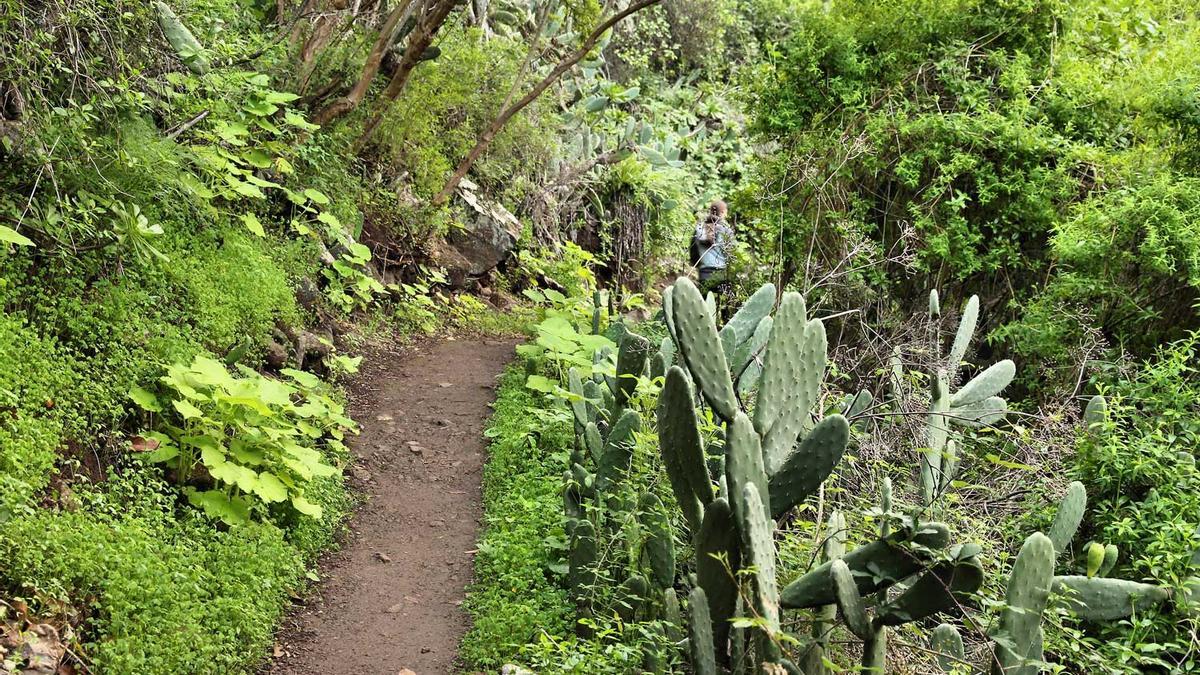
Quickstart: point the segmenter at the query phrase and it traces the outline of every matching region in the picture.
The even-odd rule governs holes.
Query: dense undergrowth
[[[594,583],[596,606],[623,608],[578,629],[567,583],[568,526],[559,490],[574,442],[565,388],[569,366],[609,376],[612,363],[591,356],[621,335],[591,336],[592,290],[608,287],[601,314],[655,314],[662,279],[686,273],[695,215],[717,196],[732,202],[731,308],[766,281],[801,292],[828,329],[830,364],[821,412],[860,389],[896,397],[912,410],[855,425],[855,459],[841,465],[821,494],[781,520],[779,579],[788,582],[808,568],[829,507],[850,513],[851,545],[872,538],[879,477],[894,476],[897,504],[922,501],[909,476],[923,453],[915,411],[927,402],[930,324],[922,307],[929,288],[942,288],[951,319],[971,293],[982,296],[981,337],[965,370],[1012,356],[1017,369],[1007,422],[970,434],[946,518],[962,536],[987,545],[984,615],[996,616],[1003,577],[1026,533],[1046,528],[1069,479],[1083,482],[1092,501],[1079,536],[1119,547],[1114,574],[1187,593],[1197,562],[1198,279],[1196,38],[1200,27],[1193,8],[1173,2],[663,0],[628,17],[492,135],[488,126],[540,78],[552,74],[611,7],[592,2],[415,2],[427,22],[399,22],[403,2],[181,0],[164,5],[118,0],[0,1],[0,626],[54,626],[71,662],[99,672],[244,672],[267,655],[274,625],[352,504],[339,476],[354,423],[345,418],[336,389],[356,367],[352,351],[368,336],[433,332],[448,325],[502,331],[528,319],[496,293],[510,290],[542,309],[523,373],[508,373],[492,425],[486,523],[463,658],[482,669],[513,661],[550,673],[680,669],[684,660],[662,618],[630,614],[617,577]],[[1091,623],[1056,614],[1047,620],[1047,659],[1060,671],[1186,672],[1197,667],[1196,619],[1175,603],[1116,623]],[[442,272],[444,245],[471,218],[438,198],[483,138],[486,146],[467,168],[478,194],[518,215],[521,243],[499,270],[463,282]],[[675,514],[652,428],[633,434],[632,476]],[[932,667],[919,650],[929,626],[908,625],[890,654],[909,673]],[[1100,432],[1084,435],[1075,421],[1084,399],[1105,393],[1110,413]],[[638,571],[639,525],[626,523],[609,558]],[[649,418],[663,381],[642,376],[633,405]],[[830,657],[847,668],[858,642],[842,633]],[[659,341],[667,329],[651,320],[633,326]],[[674,519],[678,552],[689,555],[682,521]],[[465,282],[481,297],[450,291]]]
[[[570,421],[562,407],[545,407],[526,387],[523,363],[510,368],[500,381],[492,419],[484,435],[490,442],[483,484],[485,518],[475,563],[475,577],[466,606],[474,620],[459,652],[466,663],[482,669],[495,669],[514,660],[539,633],[560,637],[569,632],[571,624],[565,591],[552,581],[556,570],[561,571],[561,557],[566,545],[557,511],[561,500],[558,482],[568,465],[568,455],[560,450],[571,442]]]
[[[964,598],[969,618],[961,619],[971,672],[988,670],[989,637],[1004,645],[1005,588],[1017,548],[1029,532],[1050,530],[1068,479],[1079,479],[1088,496],[1087,515],[1072,546],[1061,553],[1058,574],[1082,574],[1093,541],[1116,548],[1103,575],[1158,584],[1176,599],[1162,606],[1146,606],[1120,620],[1085,619],[1054,604],[1044,618],[1047,669],[1056,672],[1190,672],[1197,664],[1188,626],[1194,625],[1197,544],[1192,501],[1200,474],[1189,451],[1195,431],[1194,339],[1171,345],[1156,362],[1106,392],[1107,420],[1084,434],[1074,409],[956,431],[949,455],[957,467],[929,503],[916,470],[925,446],[924,416],[913,413],[928,405],[920,364],[904,362],[901,376],[857,411],[846,455],[817,493],[780,517],[773,573],[780,588],[809,572],[830,532],[822,523],[835,510],[843,514],[841,538],[850,549],[871,543],[882,521],[899,522],[899,514],[944,521],[960,544],[982,547],[980,588]],[[605,312],[584,296],[540,298],[546,312],[524,354],[526,373],[508,373],[489,435],[493,440],[489,477],[485,535],[469,606],[477,626],[462,646],[469,665],[490,669],[511,661],[541,672],[679,672],[700,657],[679,636],[698,619],[663,601],[662,590],[682,596],[703,577],[697,526],[675,508],[680,494],[663,448],[662,357],[671,353],[652,348],[633,373],[619,423],[613,416],[629,329],[645,333],[656,346],[667,328],[655,320],[626,328],[614,322],[602,335],[590,335],[596,317],[606,326]],[[856,636],[840,628],[823,638],[824,650],[814,663],[808,634],[820,625],[806,612],[789,612],[776,635],[784,655],[807,668],[852,669],[858,661]],[[887,672],[937,672],[938,644],[926,646],[932,624],[902,622],[888,639]],[[764,624],[755,602],[755,567],[745,567],[738,576],[745,594],[733,624],[749,631]],[[655,581],[654,516],[666,504],[671,568],[663,581]],[[609,465],[615,435],[632,412],[643,421],[628,438],[628,463],[614,475]],[[705,444],[732,462],[715,411],[705,408],[698,425]],[[816,415],[846,412],[844,395],[828,382],[815,402]],[[576,408],[594,411],[605,453],[587,448]],[[1078,457],[1068,461],[1036,450],[1047,442],[1078,445]],[[598,523],[592,548],[583,550],[577,533],[585,519]],[[890,479],[886,507],[879,507],[879,485]],[[738,395],[753,402],[754,384]],[[710,451],[709,466],[722,466]],[[734,671],[756,672],[744,663]]]

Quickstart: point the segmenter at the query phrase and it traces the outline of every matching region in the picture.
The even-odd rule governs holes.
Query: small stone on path
[[[391,563],[392,561],[391,557],[385,553],[380,552],[376,552],[374,555],[377,560],[384,563]]]

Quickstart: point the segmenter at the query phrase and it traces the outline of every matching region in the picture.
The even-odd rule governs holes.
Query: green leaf
[[[260,100],[258,101],[252,101],[243,106],[243,110],[253,115],[260,117],[266,117],[272,115],[278,111],[279,107],[267,101]]]
[[[0,242],[4,242],[14,244],[21,246],[32,246],[34,242],[10,227],[0,225]]]
[[[272,157],[267,153],[260,149],[252,149],[242,155],[243,159],[253,166],[260,169],[266,169],[271,167],[273,163]]]
[[[287,488],[279,479],[275,474],[264,471],[258,475],[258,483],[255,493],[266,502],[272,503],[285,501],[288,495]]]
[[[254,213],[251,213],[241,214],[240,219],[250,232],[260,237],[265,237],[265,232],[263,226]]]
[[[298,95],[287,92],[270,91],[263,94],[264,99],[268,102],[276,104],[289,103],[300,98]]]
[[[545,376],[537,375],[529,375],[526,381],[526,387],[532,390],[546,393],[550,393],[554,392],[558,385]]]
[[[298,128],[310,131],[315,130],[320,128],[320,126],[309,122],[301,115],[292,111],[287,111],[284,116],[284,122],[289,125]]]
[[[191,419],[203,417],[203,412],[187,400],[173,400],[172,403],[173,407],[186,419]]]
[[[322,508],[318,505],[308,501],[303,495],[296,495],[291,498],[291,503],[296,510],[301,513],[316,518],[320,518],[322,514]]]
[[[196,491],[192,490],[187,496],[190,503],[200,508],[211,517],[217,518],[231,526],[245,523],[249,521],[249,510],[248,503],[240,497],[230,497],[220,490]]]
[[[135,386],[128,392],[128,396],[144,410],[154,412],[159,412],[163,409],[155,394],[139,386]]]
[[[321,380],[315,375],[311,373],[290,368],[286,368],[279,371],[284,375],[296,382],[301,386],[309,389],[313,389],[320,386]]]
[[[302,192],[307,198],[316,203],[322,205],[326,205],[330,204],[330,199],[323,193],[313,188],[307,188]]]

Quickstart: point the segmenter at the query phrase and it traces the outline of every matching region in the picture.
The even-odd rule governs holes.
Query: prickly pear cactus
[[[950,532],[946,525],[939,523],[926,523],[918,526],[901,529],[888,536],[856,548],[842,558],[853,573],[859,593],[865,595],[895,583],[921,570],[927,562],[925,550],[943,549],[949,544]],[[835,601],[831,572],[832,563],[825,563],[808,572],[784,588],[781,593],[781,603],[784,608],[803,609],[830,604]],[[906,545],[907,541],[919,545],[915,547]]]
[[[652,574],[651,579],[658,588],[663,589],[670,588],[674,582],[675,570],[675,553],[674,540],[670,522],[667,517],[661,500],[652,493],[648,492],[643,494],[639,502],[639,521],[645,534],[644,550]]]
[[[714,320],[700,292],[690,280],[681,277],[673,286],[671,296],[673,322],[680,354],[705,398],[719,416],[726,421],[733,420],[738,408],[726,358]]]
[[[1143,611],[1166,601],[1171,596],[1165,588],[1154,585],[1119,579],[1081,576],[1057,576],[1053,578],[1052,591],[1059,603],[1075,614],[1089,621],[1110,621],[1126,618],[1136,611]]]
[[[210,64],[199,42],[171,8],[162,1],[154,3],[160,27],[169,44],[179,57],[192,72],[201,75],[206,74],[210,68]]]
[[[673,366],[668,370],[658,403],[657,424],[660,450],[665,468],[677,502],[693,532],[699,530],[703,515],[703,507],[713,500],[714,494],[705,463],[704,449],[695,408],[695,396],[690,382],[681,367]]]
[[[1015,364],[1010,360],[1003,360],[987,368],[953,393],[951,389],[974,334],[979,316],[979,296],[971,296],[966,305],[949,352],[944,360],[940,360],[940,341],[935,335],[932,346],[934,356],[939,359],[939,365],[930,373],[931,393],[927,427],[927,450],[922,457],[920,474],[923,500],[930,507],[946,490],[950,482],[944,464],[948,442],[954,434],[952,425],[978,426],[992,424],[1002,419],[1007,414],[1007,402],[999,395],[1015,376]],[[930,318],[936,320],[940,315],[940,302],[934,290],[930,295]]]
[[[1041,619],[1049,598],[1053,575],[1055,548],[1051,540],[1041,533],[1034,533],[1027,538],[1018,555],[1011,573],[1006,596],[1006,607],[1002,613],[993,658],[992,675],[1033,675],[1038,669],[1036,663],[1042,660],[1042,636]]]
[[[796,445],[769,479],[770,502],[774,517],[778,517],[814,493],[833,471],[841,459],[849,439],[849,424],[843,416],[835,414],[825,418],[819,423]]]
[[[724,498],[717,498],[706,509],[703,523],[695,539],[696,557],[695,561],[697,584],[706,594],[708,610],[713,620],[711,631],[719,645],[725,644],[729,634],[729,621],[733,616],[738,597],[737,573],[741,566],[742,555],[739,539],[739,531],[728,503]],[[728,663],[728,656],[720,649],[721,661]]]
[[[930,649],[935,652],[938,665],[944,673],[952,673],[958,665],[964,663],[964,645],[960,634],[954,626],[943,623],[936,627],[930,635]]]
[[[719,671],[717,663],[713,625],[706,593],[702,587],[694,587],[689,595],[689,604],[690,612],[689,631],[692,662],[692,668],[695,675],[718,675]]]

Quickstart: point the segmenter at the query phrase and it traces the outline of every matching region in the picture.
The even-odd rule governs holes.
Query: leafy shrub
[[[189,366],[172,365],[162,379],[169,408],[152,392],[136,386],[129,394],[144,411],[163,414],[156,427],[142,442],[151,461],[168,464],[180,484],[184,484],[189,501],[210,515],[232,525],[248,522],[253,507],[285,502],[302,514],[320,518],[321,508],[306,497],[306,487],[311,479],[334,476],[339,470],[329,465],[315,445],[323,442],[334,457],[342,458],[348,453],[342,441],[346,432],[358,429],[315,375],[290,369],[283,370],[292,383],[266,377],[243,367],[243,377],[232,376],[221,362],[198,355]],[[206,490],[197,490],[192,484],[202,482],[201,468],[217,486]]]
[[[1182,592],[1189,577],[1197,575],[1194,554],[1200,550],[1200,473],[1196,468],[1196,448],[1200,446],[1200,374],[1195,365],[1200,354],[1200,335],[1194,335],[1162,349],[1157,359],[1142,366],[1133,377],[1116,382],[1109,391],[1109,423],[1080,439],[1077,474],[1095,500],[1089,511],[1095,540],[1114,544],[1120,549],[1120,565],[1131,577],[1147,578]],[[1086,637],[1099,655],[1097,662],[1084,665],[1084,670],[1106,667],[1109,662],[1141,667],[1158,667],[1186,672],[1196,667],[1194,650],[1184,636],[1197,628],[1195,615],[1190,618],[1164,611],[1140,614],[1131,625],[1108,627]]]
[[[0,555],[5,561],[5,577],[36,611],[51,599],[79,606],[88,620],[83,654],[98,672],[131,673],[237,673],[264,655],[289,593],[296,590],[303,571],[301,556],[284,541],[284,533],[273,525],[255,523],[221,532],[195,517],[172,518],[170,488],[144,476],[117,479],[100,490],[80,494],[86,508],[72,512],[40,510],[0,526]]]

